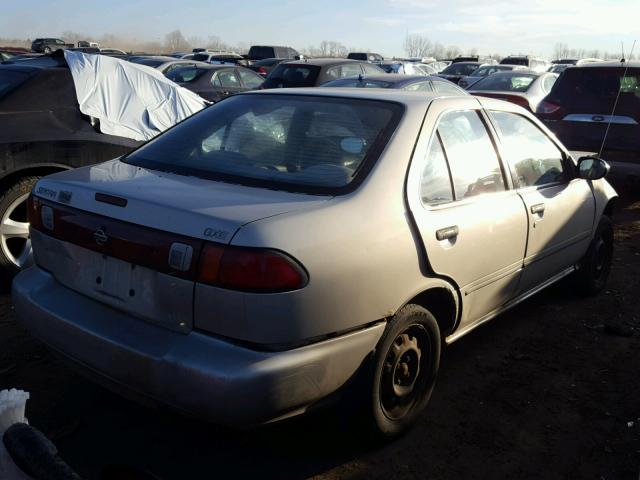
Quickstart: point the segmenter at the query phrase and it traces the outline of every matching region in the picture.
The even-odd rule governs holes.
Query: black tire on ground
[[[418,305],[410,304],[402,308],[389,323],[376,349],[372,362],[372,373],[369,385],[369,399],[368,422],[376,434],[385,439],[390,439],[401,434],[414,424],[416,419],[428,403],[434,387],[439,366],[441,343],[441,334],[435,317],[426,309]]]
[[[578,269],[574,275],[574,283],[581,293],[588,295],[594,295],[600,292],[604,287],[610,272],[613,253],[613,225],[611,219],[604,214],[600,220],[593,238],[585,255],[580,262]]]
[[[27,212],[26,199],[40,177],[30,176],[21,178],[0,193],[0,275],[4,277],[10,277],[18,273],[24,265],[20,261],[26,259],[22,255],[28,247],[30,252],[30,241],[27,233],[16,234],[15,226],[24,226],[27,222]]]

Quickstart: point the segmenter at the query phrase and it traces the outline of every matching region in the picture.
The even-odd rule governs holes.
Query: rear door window
[[[484,124],[477,111],[471,110],[445,113],[440,119],[437,130],[442,140],[444,150],[450,166],[454,189],[455,199],[459,200],[485,193],[491,193],[506,190],[503,174],[496,151]]]
[[[563,164],[563,155],[559,148],[536,126],[529,120],[522,116],[511,112],[491,111],[490,115],[497,127],[501,135],[501,149],[506,161],[510,164],[515,184],[519,187],[539,186],[561,182],[565,180],[565,170]]]
[[[225,69],[217,71],[212,80],[213,86],[219,86],[223,88],[241,88],[241,84],[236,74],[233,69]]]
[[[439,136],[436,134],[432,140],[430,147],[427,153],[427,161],[421,177],[421,182],[420,187],[422,202],[426,205],[433,206],[449,202],[454,200],[450,174],[447,163]]]
[[[373,65],[369,64],[362,64],[362,67],[364,70],[365,75],[379,75],[385,73],[383,70]]]
[[[433,87],[436,92],[449,95],[458,95],[465,94],[459,88],[452,84],[446,81],[433,81]]]
[[[246,88],[253,89],[257,88],[263,83],[264,79],[251,71],[240,68],[238,72]]]

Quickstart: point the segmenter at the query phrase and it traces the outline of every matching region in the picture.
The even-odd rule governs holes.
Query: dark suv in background
[[[350,52],[347,56],[348,59],[364,61],[375,62],[380,62],[384,61],[384,57],[381,55],[376,53],[362,52]]]
[[[246,58],[251,61],[255,61],[272,58],[277,58],[296,59],[301,55],[294,49],[286,46],[251,46],[247,55]]]
[[[602,156],[606,161],[623,161],[640,163],[640,61],[623,63],[617,61],[592,63],[567,68],[557,80],[549,94],[538,106],[536,114],[570,150],[599,152],[609,123],[610,125]],[[619,91],[618,104],[615,103]]]
[[[58,50],[70,48],[74,47],[74,45],[65,43],[63,40],[56,38],[36,38],[32,43],[31,48],[33,52],[40,53],[51,53]]]
[[[384,70],[368,62],[335,58],[325,58],[323,59],[308,59],[297,61],[292,61],[279,64],[267,77],[263,83],[262,88],[314,87],[330,81],[343,78],[385,74]]]

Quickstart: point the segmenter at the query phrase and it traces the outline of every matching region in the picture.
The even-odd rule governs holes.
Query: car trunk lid
[[[193,297],[200,253],[206,242],[229,244],[239,228],[256,220],[316,205],[330,198],[247,187],[147,170],[117,161],[112,161],[101,165],[58,174],[40,180],[34,189],[35,199],[29,209],[39,209],[33,218],[32,238],[36,263],[51,273],[61,283],[71,289],[140,318],[185,333],[191,330],[193,323]]]

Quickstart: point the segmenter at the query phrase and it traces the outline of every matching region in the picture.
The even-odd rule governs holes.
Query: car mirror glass
[[[610,167],[608,163],[600,158],[593,156],[587,156],[585,157],[581,157],[578,161],[578,173],[580,178],[587,180],[597,180],[605,177],[609,171]]]

